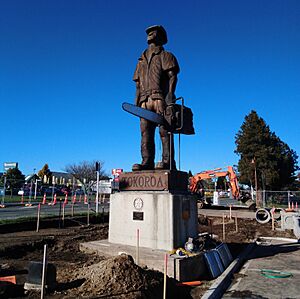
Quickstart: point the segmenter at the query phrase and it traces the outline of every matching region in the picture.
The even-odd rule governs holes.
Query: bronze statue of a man
[[[140,107],[147,109],[160,114],[163,114],[167,105],[174,103],[175,99],[175,92],[177,81],[177,75],[179,72],[179,66],[177,60],[173,54],[164,50],[163,45],[167,43],[167,34],[164,28],[159,25],[155,25],[146,29],[148,48],[142,54],[137,64],[133,79],[136,83],[136,95],[135,104]],[[132,168],[133,171],[143,170],[162,169],[176,169],[174,154],[173,135],[168,134],[167,129],[162,124],[159,128],[159,131],[162,144],[162,160],[154,166],[155,150],[155,141],[154,143],[156,124],[140,117],[141,143],[141,150],[142,160],[141,164],[134,164]]]

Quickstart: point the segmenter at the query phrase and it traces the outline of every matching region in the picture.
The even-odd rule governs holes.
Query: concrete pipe
[[[201,199],[200,201],[197,201],[197,205],[198,209],[202,209],[204,207],[204,203]]]
[[[257,210],[255,216],[256,221],[261,224],[265,224],[269,222],[271,218],[271,215],[269,210],[262,208],[261,208]]]

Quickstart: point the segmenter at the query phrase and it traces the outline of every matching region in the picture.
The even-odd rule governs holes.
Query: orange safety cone
[[[43,198],[42,203],[43,205],[46,204],[46,194],[45,192]]]
[[[65,198],[64,204],[67,204],[68,202],[68,193],[67,195],[66,193]]]
[[[57,196],[58,195],[54,194],[54,199],[52,205],[56,205],[57,201]]]
[[[84,204],[88,204],[87,197],[87,195],[85,193],[84,200]]]
[[[298,202],[296,202],[296,210],[298,210]]]
[[[288,203],[288,209],[290,210],[291,209],[291,205],[289,201]]]
[[[292,210],[294,210],[294,202],[292,202]]]
[[[72,203],[75,204],[76,202],[76,194],[74,194]]]

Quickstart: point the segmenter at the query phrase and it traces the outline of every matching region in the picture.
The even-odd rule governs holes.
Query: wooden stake
[[[89,215],[90,205],[88,201],[87,208],[87,225],[89,226],[90,223],[89,219]]]
[[[222,220],[223,226],[223,242],[225,242],[225,216],[223,212],[222,218],[223,222]]]
[[[74,217],[74,201],[71,206],[71,216]]]
[[[137,240],[136,255],[136,264],[139,265],[139,243],[140,233],[138,228],[137,230]]]
[[[47,244],[45,244],[44,247],[43,263],[42,274],[42,278],[41,295],[41,299],[45,298],[44,297],[45,287],[46,274],[47,262]]]
[[[64,201],[62,211],[62,221],[64,221],[65,217],[65,207],[66,205]]]
[[[163,293],[163,299],[166,299],[167,291],[167,270],[168,258],[168,254],[165,254],[164,263],[164,278]]]
[[[37,215],[37,223],[36,232],[39,232],[39,228],[40,218],[40,212],[41,206],[39,202],[38,206]]]
[[[213,219],[207,218],[209,219],[210,229],[211,239],[213,236]]]
[[[238,221],[237,214],[236,212],[235,219],[235,231],[238,232]]]
[[[230,203],[229,208],[229,217],[231,221],[232,219],[232,206]]]
[[[273,209],[271,213],[272,228],[272,232],[273,231],[275,230],[275,226],[274,213],[274,206]]]

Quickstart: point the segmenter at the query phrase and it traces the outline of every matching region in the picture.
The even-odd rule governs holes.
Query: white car
[[[24,190],[19,190],[18,193],[18,195],[24,195]]]

